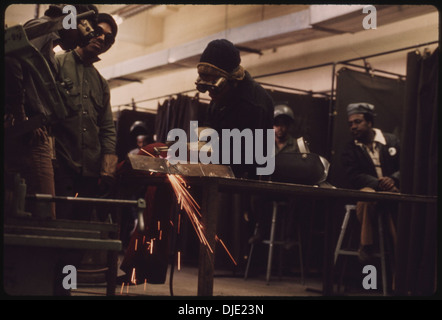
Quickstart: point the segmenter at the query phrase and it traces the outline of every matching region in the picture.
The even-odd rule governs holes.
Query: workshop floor
[[[245,298],[258,299],[268,298],[274,300],[275,296],[286,300],[291,298],[312,299],[324,297],[322,293],[322,276],[320,272],[310,271],[302,284],[299,270],[295,269],[279,277],[277,269],[272,275],[269,284],[266,280],[265,270],[245,280],[242,274],[235,274],[228,270],[215,270],[213,293],[213,297],[230,297],[234,299],[241,299]],[[197,292],[198,282],[198,269],[194,263],[182,264],[179,271],[175,266],[172,284],[170,282],[170,266],[167,272],[166,281],[162,284],[146,284],[142,283],[138,285],[117,285],[115,292],[115,298],[126,298],[155,297],[167,299],[168,297],[190,299],[198,298]],[[79,282],[77,289],[71,291],[71,297],[89,297],[93,296],[106,297],[106,284],[103,279],[103,283],[99,281],[83,283]],[[382,297],[382,290],[361,290],[360,285],[342,287],[334,283],[335,298],[356,297]],[[123,275],[122,271],[118,268],[118,276]],[[119,263],[123,260],[123,256],[119,257]]]
[[[318,278],[312,277],[305,280],[304,284],[302,284],[299,275],[280,276],[276,275],[272,276],[268,285],[264,274],[258,276],[250,277],[246,280],[240,275],[234,275],[232,272],[215,270],[213,296],[234,297],[317,297],[322,295],[319,290],[322,288],[322,281]],[[115,293],[117,297],[133,297],[142,296],[163,297],[172,296],[171,289],[174,297],[197,297],[198,273],[198,268],[193,266],[181,266],[180,270],[175,269],[173,275],[172,287],[170,284],[170,268],[168,271],[166,280],[164,284],[144,284],[125,286],[117,285]],[[88,284],[80,283],[77,289],[71,292],[71,296],[104,296],[106,292],[105,283]],[[120,270],[118,275],[124,274]]]

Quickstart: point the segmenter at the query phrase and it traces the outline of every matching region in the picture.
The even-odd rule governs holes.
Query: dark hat
[[[241,61],[240,54],[239,50],[229,41],[225,39],[218,39],[210,42],[202,54],[199,62],[204,62],[209,63],[229,73],[230,73],[239,66]]]
[[[374,109],[375,109],[374,105],[367,103],[363,102],[361,103],[352,103],[347,106],[347,115],[349,116],[355,114],[370,114],[375,115],[374,113]]]
[[[113,17],[109,14],[105,13],[99,13],[97,19],[97,23],[103,23],[101,22],[108,23],[111,27],[113,36],[116,37],[118,30],[118,26],[116,22]]]

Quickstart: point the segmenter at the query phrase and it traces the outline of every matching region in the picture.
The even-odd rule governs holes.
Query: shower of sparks
[[[146,280],[145,278],[144,285],[144,291],[146,291],[147,278]]]
[[[135,239],[135,251],[137,251],[138,239]]]
[[[183,178],[177,175],[167,174],[169,180],[177,198],[181,209],[185,211],[194,228],[201,243],[206,246],[211,253],[213,253],[213,250],[208,242],[206,237],[204,233],[204,227],[200,221],[201,214],[199,211],[200,207],[194,199],[190,194],[186,188],[186,184]]]
[[[177,256],[177,267],[179,271],[180,269],[181,264],[181,260],[180,255],[181,257],[180,251],[178,251]]]
[[[200,212],[200,207],[187,189],[190,189],[183,177],[179,175],[167,174],[169,180],[173,189],[181,209],[185,211],[201,243],[206,246],[209,251],[213,254],[213,250],[208,241],[204,232],[205,229],[200,220],[202,216]],[[220,242],[235,265],[237,265],[236,261],[235,261],[225,245],[219,237],[215,235],[215,239]],[[178,220],[177,233],[180,233],[181,216],[179,213]],[[152,254],[153,246],[153,240],[152,238],[148,249]],[[155,158],[155,156],[143,149],[139,149],[149,156]],[[160,241],[161,237],[160,223],[158,220],[158,230],[160,230]],[[178,259],[180,254],[178,253]],[[171,223],[173,225],[172,220]]]

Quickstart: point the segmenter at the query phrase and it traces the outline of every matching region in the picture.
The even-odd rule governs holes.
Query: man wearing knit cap
[[[267,93],[240,64],[241,60],[239,50],[229,41],[225,39],[217,39],[209,43],[201,56],[197,69],[199,76],[196,82],[197,89],[201,92],[208,91],[211,101],[208,111],[205,125],[216,130],[221,138],[221,129],[236,129],[240,130],[249,129],[254,133],[256,129],[272,129],[274,108],[272,99]],[[243,147],[241,164],[231,166],[236,178],[256,178],[256,165],[245,165],[244,160],[244,149]],[[265,145],[266,138],[262,141]]]
[[[392,134],[384,132],[374,127],[375,110],[374,105],[367,103],[352,103],[347,106],[348,124],[353,140],[348,143],[342,154],[342,162],[352,187],[356,189],[371,192],[381,191],[394,192],[399,192],[399,177],[400,147],[399,140]],[[382,209],[374,203],[368,202],[357,202],[357,216],[361,223],[361,237],[360,242],[359,257],[362,262],[368,262],[373,253],[373,241],[372,218],[375,209],[378,210]],[[390,215],[388,217],[393,240],[395,240],[395,231],[393,222]]]

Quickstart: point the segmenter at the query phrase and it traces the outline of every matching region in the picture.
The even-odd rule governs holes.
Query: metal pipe
[[[103,205],[107,204],[118,205],[126,205],[137,206],[138,210],[138,228],[140,232],[144,231],[145,226],[143,212],[146,207],[146,203],[144,199],[140,198],[137,200],[111,199],[95,198],[78,197],[60,196],[54,196],[47,194],[31,194],[26,196],[26,199],[31,200],[37,201],[56,202],[72,202],[87,203],[91,203],[95,205]]]
[[[336,62],[331,62],[315,65],[304,67],[293,69],[283,71],[255,76],[254,77],[255,79],[264,77],[268,77],[278,75],[300,71],[323,67],[330,66],[334,64],[343,64],[354,61],[361,60],[394,53],[406,50],[414,49],[420,47],[438,43],[440,41],[434,41],[425,43],[393,50],[370,55]],[[383,72],[380,69],[379,72]]]

